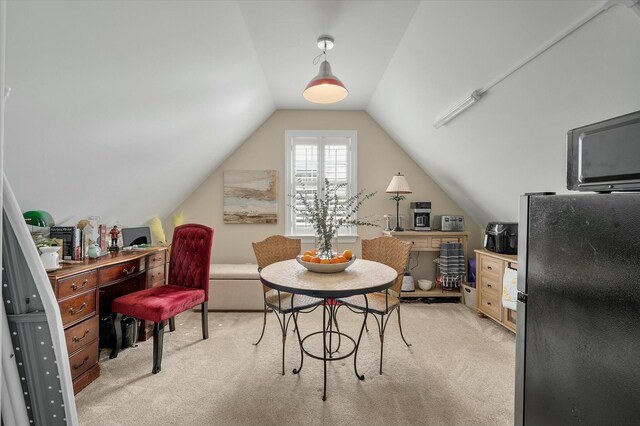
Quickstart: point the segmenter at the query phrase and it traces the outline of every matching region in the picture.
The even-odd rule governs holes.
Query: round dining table
[[[392,286],[398,277],[398,273],[393,268],[378,262],[361,259],[357,259],[345,271],[334,273],[319,273],[309,271],[294,259],[274,263],[263,268],[260,272],[261,282],[266,286],[276,291],[291,293],[293,307],[293,299],[298,295],[304,295],[323,299],[323,319],[322,330],[311,333],[303,338],[300,335],[296,314],[292,314],[300,346],[301,354],[300,366],[292,371],[297,375],[302,368],[305,354],[313,358],[322,360],[324,365],[323,386],[323,394],[322,399],[326,401],[327,379],[327,362],[341,360],[353,355],[354,359],[354,371],[359,380],[364,380],[364,375],[359,374],[357,368],[357,353],[367,318],[367,310],[364,311],[364,317],[357,340],[350,336],[338,330],[335,316],[339,303],[335,300],[357,295],[362,295],[368,308],[367,294],[388,289]],[[353,343],[353,349],[347,353],[335,357],[331,341],[333,335],[346,338]],[[322,333],[322,356],[315,354],[305,347],[305,341],[310,337]],[[336,323],[336,331],[332,327],[332,323]]]

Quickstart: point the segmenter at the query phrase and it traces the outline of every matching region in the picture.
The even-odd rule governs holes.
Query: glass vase
[[[336,253],[337,247],[337,238],[331,235],[316,235],[316,249],[318,250],[318,254],[317,254],[320,259],[330,259],[334,257]]]

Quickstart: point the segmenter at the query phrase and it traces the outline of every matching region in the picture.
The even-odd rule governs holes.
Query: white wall
[[[90,215],[101,215],[105,221],[134,226],[143,224],[155,214],[166,215],[182,200],[273,111],[273,101],[237,2],[174,2],[10,1],[7,8],[7,83],[13,90],[6,112],[6,171],[22,210],[41,209],[49,211],[58,223],[66,220],[71,224]]]
[[[629,7],[617,6],[605,12],[489,91],[483,99],[447,125],[437,130],[432,127],[433,122],[459,99],[494,79],[601,2],[462,2],[451,5],[446,2],[423,2],[416,13],[367,110],[447,193],[483,227],[490,220],[518,221],[518,196],[526,192],[549,191],[566,192],[565,133],[570,129],[640,109],[640,19]],[[461,8],[456,21],[437,22],[438,10],[448,6]],[[544,13],[548,14],[545,31],[536,40],[527,34],[536,32]],[[503,37],[491,39],[487,35],[502,29]],[[445,102],[440,91],[442,85],[446,86],[449,101]],[[443,32],[440,38],[433,38],[434,26]],[[474,27],[483,45],[472,37]],[[447,56],[441,49],[454,48]],[[438,59],[450,59],[446,64]]]
[[[184,211],[185,221],[201,223],[213,227],[215,231],[212,258],[213,263],[255,263],[255,257],[251,246],[252,242],[261,240],[270,235],[284,233],[284,208],[290,202],[284,190],[284,164],[285,130],[356,130],[358,134],[358,189],[379,192],[374,198],[365,202],[359,212],[361,216],[371,216],[381,220],[384,214],[395,213],[395,202],[384,192],[392,177],[398,172],[404,173],[413,192],[401,204],[401,213],[408,217],[410,201],[432,201],[433,214],[462,214],[466,216],[467,228],[470,232],[470,249],[478,248],[480,231],[479,226],[445,194],[367,113],[359,111],[318,111],[278,110],[252,135],[177,208],[176,212]],[[225,170],[257,170],[276,169],[279,173],[278,192],[278,223],[273,225],[263,224],[223,224],[223,174]],[[419,278],[433,278],[433,254],[422,253],[419,260],[420,266],[414,271]],[[361,227],[357,230],[361,238],[373,238],[382,234],[382,228]],[[349,248],[360,255],[360,242],[353,244],[340,244],[341,248]],[[167,235],[171,233],[170,226],[171,221],[169,217],[165,222]],[[413,267],[417,260],[414,256]]]

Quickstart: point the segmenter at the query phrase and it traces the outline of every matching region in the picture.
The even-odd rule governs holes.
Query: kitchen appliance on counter
[[[434,230],[447,231],[459,232],[464,231],[464,217],[461,215],[435,215],[433,225]]]
[[[431,202],[411,202],[410,207],[412,223],[411,229],[415,231],[430,231],[430,224]]]
[[[505,254],[517,254],[518,242],[518,223],[504,222],[489,222],[486,228],[484,242],[484,247],[488,250],[498,253]]]

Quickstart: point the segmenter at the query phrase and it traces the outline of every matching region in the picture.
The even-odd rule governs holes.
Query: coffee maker
[[[430,222],[431,202],[411,202],[410,207],[412,223],[412,230],[417,231],[430,231]]]

